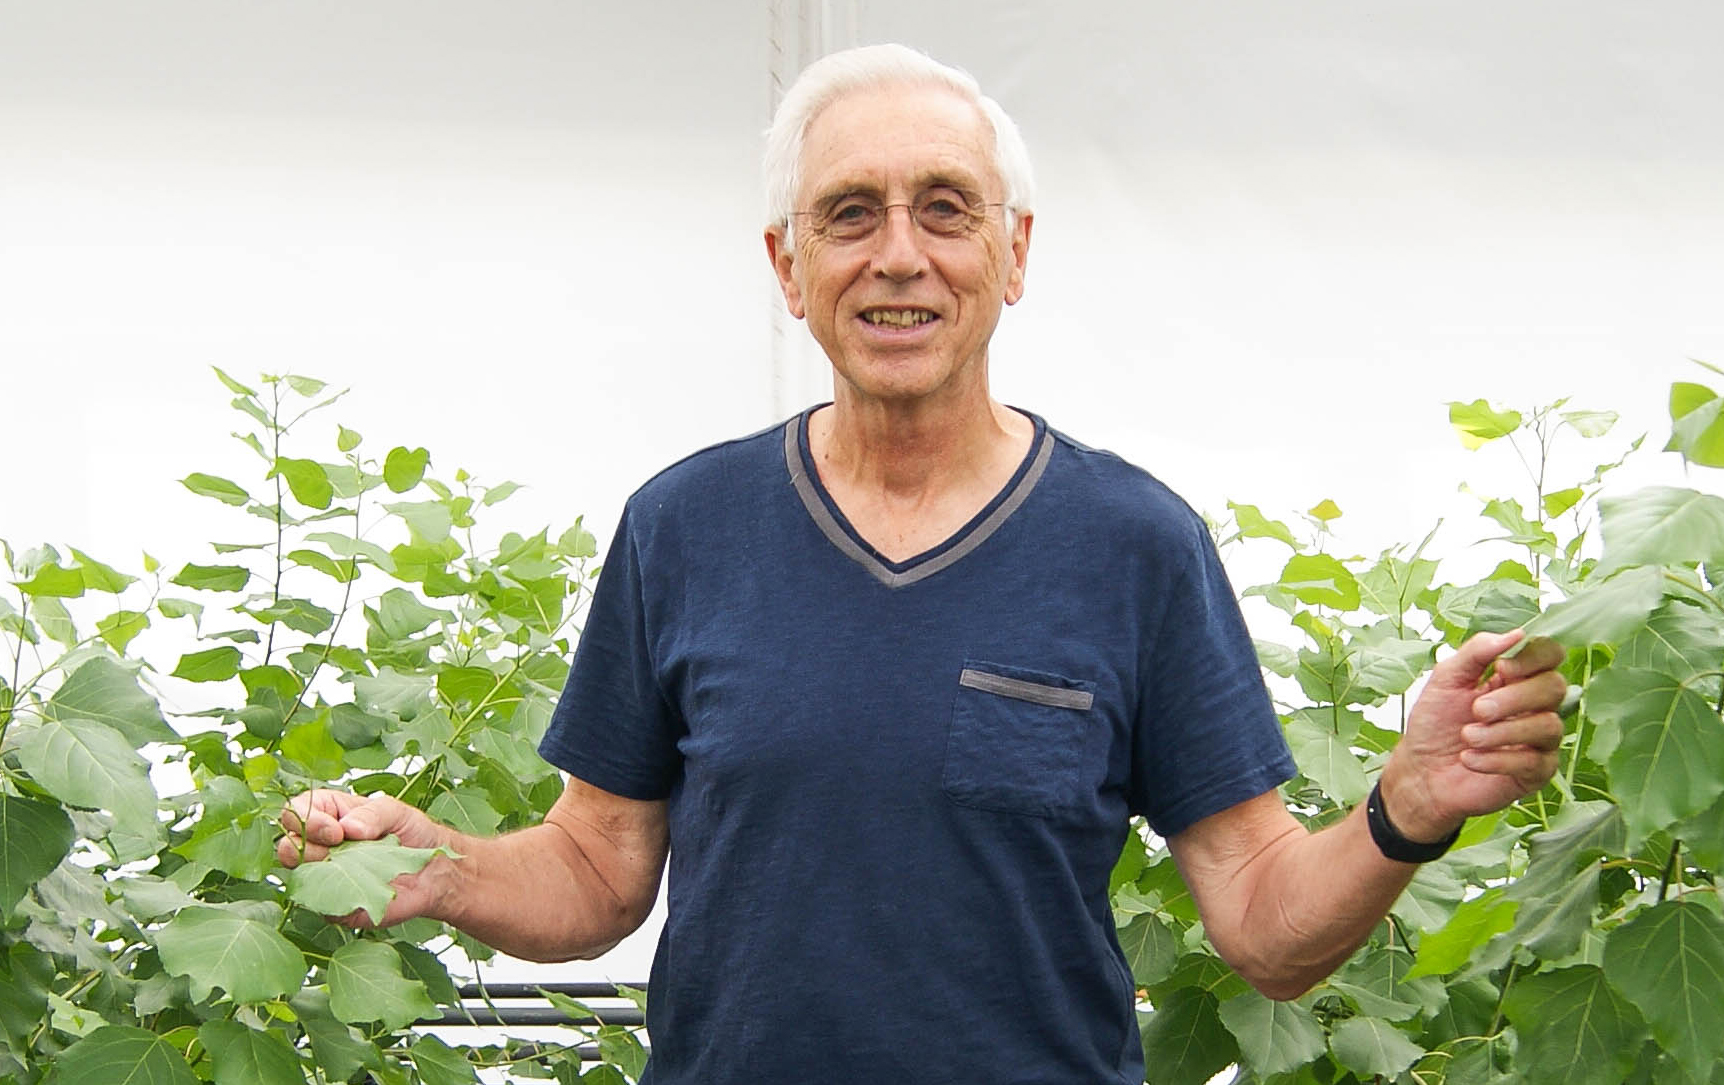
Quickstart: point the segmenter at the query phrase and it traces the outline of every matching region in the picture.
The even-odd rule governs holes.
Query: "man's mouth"
[[[915,327],[936,319],[936,314],[929,310],[917,308],[892,308],[888,309],[868,309],[861,313],[862,319],[873,325],[897,328],[906,328]]]

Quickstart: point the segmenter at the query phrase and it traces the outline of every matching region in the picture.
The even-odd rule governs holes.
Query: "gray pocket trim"
[[[1053,686],[1007,677],[965,667],[960,674],[959,685],[965,687],[1045,706],[1088,711],[1092,707],[1094,698],[1091,692]]]

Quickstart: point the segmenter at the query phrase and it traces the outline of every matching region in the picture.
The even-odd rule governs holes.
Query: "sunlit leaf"
[[[1667,449],[1678,451],[1690,462],[1709,467],[1724,467],[1724,399],[1705,386],[1688,382],[1676,382],[1671,385],[1669,403],[1673,434]]]
[[[194,999],[203,1000],[213,988],[221,988],[231,1000],[242,1003],[255,1002],[287,995],[299,989],[308,970],[301,952],[272,926],[232,911],[199,907],[184,909],[152,936],[163,965],[171,974],[189,977]]]
[[[211,497],[231,506],[242,506],[252,499],[250,494],[236,483],[224,478],[198,472],[193,472],[180,481],[195,494]]]
[[[348,1023],[379,1022],[389,1029],[400,1029],[422,1018],[435,1015],[436,1007],[419,981],[406,978],[402,973],[402,960],[388,944],[363,940],[348,943],[333,953],[327,968],[331,1010],[338,1019]]]
[[[120,610],[97,620],[96,625],[99,636],[117,653],[124,653],[128,645],[149,626],[149,618],[146,613],[128,610]]]
[[[238,647],[223,646],[182,655],[171,676],[194,682],[222,681],[233,677],[238,673],[242,657]]]
[[[1297,550],[1298,544],[1289,527],[1282,521],[1269,519],[1254,505],[1237,503],[1229,501],[1226,506],[1233,513],[1237,530],[1236,535],[1240,538],[1272,538]]]
[[[1353,666],[1359,685],[1385,695],[1395,695],[1405,692],[1432,664],[1436,645],[1414,638],[1397,638],[1359,645],[1353,654]]]
[[[1469,403],[1451,402],[1447,403],[1449,420],[1466,448],[1474,450],[1491,440],[1512,434],[1521,425],[1522,417],[1517,411],[1496,411],[1482,398]]]
[[[408,449],[397,445],[387,454],[383,471],[385,483],[391,491],[400,494],[413,489],[420,481],[429,462],[429,451],[424,448]]]
[[[384,505],[386,510],[401,518],[410,528],[416,541],[434,545],[447,538],[453,523],[451,512],[445,504],[437,501],[397,502]]]
[[[1359,759],[1350,749],[1346,739],[1320,723],[1304,713],[1290,716],[1284,731],[1300,772],[1319,786],[1328,795],[1341,805],[1352,805],[1364,799],[1369,789],[1369,783]]]
[[[448,1046],[435,1036],[425,1035],[416,1039],[408,1050],[408,1057],[425,1085],[470,1085],[478,1080],[475,1069],[462,1052]]]
[[[250,577],[249,570],[241,566],[208,566],[187,564],[169,582],[186,587],[216,591],[238,591],[244,588]]]
[[[38,568],[32,577],[14,584],[20,592],[35,597],[64,598],[74,598],[82,596],[86,589],[84,578],[78,570],[52,564]]]
[[[275,470],[287,481],[290,491],[298,502],[310,508],[319,509],[329,508],[333,494],[333,487],[322,465],[310,459],[287,457],[278,457],[275,463]]]
[[[1461,903],[1444,926],[1423,936],[1418,943],[1417,961],[1408,973],[1408,977],[1439,976],[1454,972],[1466,965],[1480,947],[1512,927],[1519,903],[1505,898],[1502,888],[1492,888],[1479,897]]]
[[[480,789],[463,787],[438,795],[427,808],[427,812],[435,819],[466,833],[483,836],[493,834],[502,821],[502,815],[492,807]]]
[[[1580,965],[1519,978],[1503,997],[1503,1009],[1521,1038],[1515,1061],[1518,1077],[1531,1085],[1621,1085],[1634,1062],[1640,1044],[1648,1032],[1636,1008],[1611,989],[1599,967]]]
[[[1545,494],[1542,500],[1542,507],[1547,517],[1555,518],[1570,510],[1584,498],[1584,491],[1578,487],[1571,487]]]
[[[1606,435],[1620,418],[1616,411],[1576,411],[1561,412],[1561,418],[1581,436],[1587,438],[1594,438]]]
[[[1329,521],[1339,518],[1343,515],[1342,511],[1336,503],[1329,499],[1324,499],[1309,509],[1307,515],[1327,525]]]
[[[1360,596],[1357,581],[1348,569],[1338,559],[1326,554],[1298,555],[1291,557],[1279,576],[1280,585],[1301,601],[1309,604],[1330,606],[1343,612],[1359,606]]]

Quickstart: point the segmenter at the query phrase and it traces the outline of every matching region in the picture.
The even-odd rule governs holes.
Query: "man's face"
[[[1004,305],[1021,297],[1031,222],[1025,214],[1008,231],[1001,206],[1004,187],[993,165],[992,129],[975,106],[945,88],[913,86],[852,92],[817,113],[805,136],[797,210],[831,208],[850,196],[874,204],[913,204],[946,190],[965,194],[982,212],[972,227],[946,237],[923,230],[906,207],[888,208],[882,226],[866,237],[846,241],[818,229],[819,216],[794,215],[794,244],[786,245],[782,229],[768,229],[766,243],[791,313],[805,320],[850,391],[871,399],[897,401],[986,388],[987,346]]]

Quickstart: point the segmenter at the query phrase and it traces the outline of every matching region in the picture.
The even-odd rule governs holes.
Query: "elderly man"
[[[495,839],[464,837],[393,800],[319,792],[292,804],[281,860],[318,859],[341,840],[384,836],[459,852],[401,880],[384,923],[434,915],[518,956],[551,961],[600,954],[643,921],[669,857],[669,912],[652,975],[650,1082],[1140,1082],[1143,1076],[1130,977],[1111,926],[1106,884],[1134,813],[1166,837],[1218,951],[1268,996],[1295,997],[1342,962],[1382,917],[1421,861],[1440,855],[1468,816],[1496,810],[1542,786],[1555,769],[1560,649],[1546,641],[1499,660],[1520,635],[1479,635],[1434,670],[1368,805],[1322,833],[1306,834],[1275,791],[1294,772],[1237,607],[1200,518],[1149,475],[990,397],[987,350],[1003,305],[1020,300],[1033,225],[1027,159],[1013,123],[965,76],[898,46],[838,53],[811,66],[787,95],[769,136],[766,248],[790,312],[804,320],[834,366],[834,400],[760,433],[702,451],[662,472],[633,495],[617,531],[574,665],[541,751],[571,777],[545,824]]]

